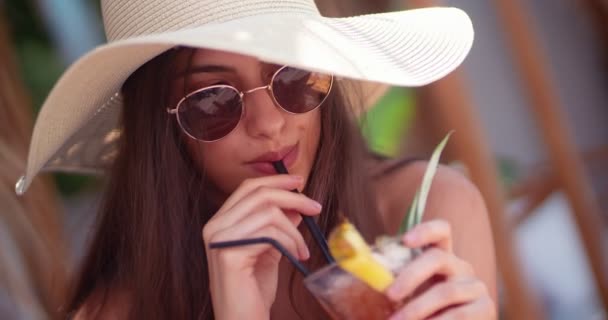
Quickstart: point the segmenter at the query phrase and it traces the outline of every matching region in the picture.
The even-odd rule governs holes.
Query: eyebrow
[[[193,66],[184,71],[180,72],[175,75],[176,78],[186,76],[195,73],[222,73],[220,72],[228,73],[226,72],[236,73],[236,69],[232,67],[220,65],[196,65],[198,66]]]

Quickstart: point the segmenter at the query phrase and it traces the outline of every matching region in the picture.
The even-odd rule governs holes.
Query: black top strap
[[[380,154],[374,152],[370,152],[371,157],[376,160],[382,163],[387,163],[387,165],[379,171],[374,174],[372,178],[378,179],[376,178],[381,178],[391,173],[416,161],[424,160],[419,157],[413,157],[411,156],[393,159]]]

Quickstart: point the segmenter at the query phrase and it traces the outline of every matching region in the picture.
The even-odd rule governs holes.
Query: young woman
[[[320,250],[302,223],[300,214],[313,217],[325,235],[346,216],[368,237],[395,231],[419,183],[426,163],[379,161],[368,153],[353,121],[352,110],[357,90],[338,76],[403,85],[421,85],[444,75],[461,62],[469,48],[472,34],[467,16],[455,9],[430,9],[340,20],[320,17],[312,1],[155,1],[102,1],[107,34],[115,42],[90,54],[69,70],[49,98],[44,109],[58,111],[70,105],[75,114],[63,116],[68,124],[56,130],[63,136],[54,151],[33,141],[34,162],[39,162],[41,152],[51,159],[56,151],[68,150],[63,159],[71,157],[87,145],[73,142],[84,135],[71,134],[108,110],[120,111],[117,131],[87,135],[89,141],[116,141],[103,202],[90,249],[74,282],[73,294],[64,307],[78,319],[269,319],[316,319],[328,317],[302,285],[302,279],[274,248],[264,245],[217,250],[207,249],[211,242],[271,236],[314,270],[324,265]],[[397,302],[415,294],[392,319],[495,319],[495,269],[491,234],[484,205],[476,188],[463,177],[447,168],[440,168],[431,192],[425,222],[404,237],[405,246],[425,248],[424,253],[405,268],[385,294]],[[276,175],[271,162],[282,160],[291,174]],[[37,132],[53,133],[42,114]],[[26,186],[33,164],[18,188]],[[95,111],[88,121],[82,109]],[[397,52],[404,55],[396,60],[386,59]],[[121,88],[111,100],[112,87]]]

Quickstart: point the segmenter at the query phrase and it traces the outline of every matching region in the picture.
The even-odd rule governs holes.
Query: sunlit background
[[[453,128],[455,132],[442,161],[465,172],[481,189],[491,214],[499,264],[501,316],[505,319],[607,319],[608,291],[608,125],[608,2],[604,0],[463,0],[456,1],[316,0],[326,16],[340,16],[434,5],[450,5],[462,8],[471,16],[476,32],[475,44],[464,65],[446,79],[421,89],[379,88],[385,94],[363,118],[361,127],[372,149],[391,157],[409,156],[426,157],[444,134]],[[18,198],[13,191],[14,183],[23,172],[29,137],[35,116],[45,97],[65,68],[86,52],[105,41],[97,0],[0,0],[0,178],[0,319],[46,319],[55,311],[66,278],[82,255],[96,210],[100,184],[97,178],[64,174],[46,175],[37,181],[25,197]]]

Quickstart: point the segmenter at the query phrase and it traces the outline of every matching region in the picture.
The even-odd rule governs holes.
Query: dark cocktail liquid
[[[336,320],[351,320],[364,319],[369,320],[380,319],[384,320],[394,313],[396,306],[382,293],[377,291],[350,274],[342,270],[339,266],[332,264],[312,274],[305,279],[305,284],[332,318]]]

